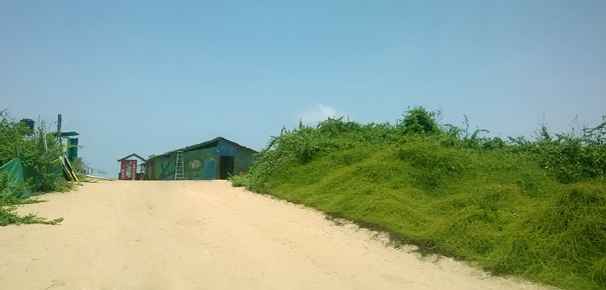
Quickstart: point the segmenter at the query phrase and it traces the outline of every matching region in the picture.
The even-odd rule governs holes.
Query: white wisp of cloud
[[[323,121],[329,118],[337,118],[345,115],[340,113],[335,109],[329,106],[321,104],[318,104],[298,115],[298,120],[303,122],[304,124],[311,125],[315,125],[322,121]]]

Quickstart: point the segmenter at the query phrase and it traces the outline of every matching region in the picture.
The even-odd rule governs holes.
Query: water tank
[[[28,135],[31,135],[34,131],[35,121],[31,119],[25,118],[26,119],[21,119],[20,123],[24,125],[27,129],[28,127]]]

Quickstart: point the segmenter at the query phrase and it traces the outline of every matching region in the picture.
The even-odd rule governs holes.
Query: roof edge
[[[248,147],[239,144],[223,137],[219,136],[204,142],[188,146],[173,150],[157,155],[152,155],[147,159],[150,160],[160,157],[166,156],[179,151],[185,152],[194,150],[202,148],[209,147],[221,141],[227,142],[236,146],[253,152],[258,154],[258,151]]]
[[[131,154],[126,156],[117,160],[117,161],[121,161],[127,159],[131,157],[136,157],[145,162],[146,162],[146,159],[142,157],[135,153],[133,153]]]

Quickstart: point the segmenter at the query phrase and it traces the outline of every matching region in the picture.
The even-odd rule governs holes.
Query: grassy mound
[[[574,162],[590,156],[605,157],[604,146],[595,135],[583,139],[566,136],[554,139],[543,137],[531,142],[519,139],[504,140],[478,137],[479,133],[450,126],[425,126],[423,122],[433,122],[433,115],[422,109],[416,109],[396,125],[382,124],[363,125],[339,120],[329,120],[314,128],[302,126],[296,130],[282,132],[261,155],[249,175],[234,178],[235,184],[319,209],[332,216],[346,218],[367,227],[388,232],[396,240],[418,245],[421,251],[443,254],[472,262],[496,274],[515,275],[568,289],[606,289],[606,183],[604,179],[605,159],[600,162],[590,158],[590,163]],[[559,156],[550,156],[545,153],[564,152]],[[559,164],[553,160],[568,160]],[[573,144],[561,138],[570,138]]]

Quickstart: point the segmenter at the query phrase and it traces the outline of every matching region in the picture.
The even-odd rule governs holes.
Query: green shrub
[[[562,134],[551,135],[545,128],[533,141],[522,137],[504,139],[486,136],[488,131],[479,129],[471,130],[467,118],[463,128],[450,125],[438,125],[435,120],[436,114],[421,108],[414,108],[406,113],[402,120],[395,124],[360,124],[339,119],[330,119],[312,127],[302,125],[292,130],[283,130],[261,153],[246,177],[237,177],[234,184],[320,209],[331,216],[347,218],[361,225],[386,232],[399,241],[417,244],[422,252],[435,252],[471,261],[497,274],[512,274],[570,289],[605,289],[606,249],[605,163],[606,129],[604,124],[584,131],[584,135]]]
[[[428,111],[423,107],[415,107],[408,110],[403,117],[397,124],[397,128],[400,129],[402,133],[407,134],[436,134],[440,132],[438,124],[436,120],[437,112],[432,112]]]
[[[541,272],[572,273],[578,277],[577,279],[566,279],[562,276],[561,286],[570,288],[587,289],[595,289],[606,286],[603,274],[603,262],[606,257],[606,193],[603,184],[583,183],[564,187],[521,223],[516,237],[509,242],[503,255],[499,256],[493,268],[494,272],[509,274],[526,274],[530,273],[538,276]],[[587,281],[593,282],[596,287],[591,287]]]
[[[250,183],[249,178],[247,175],[234,175],[228,178],[231,182],[232,186],[237,187],[249,187]]]
[[[32,214],[30,214],[23,216],[16,214],[15,211],[16,208],[13,206],[0,206],[0,226],[5,226],[11,224],[47,224],[54,225],[58,224],[63,221],[63,218],[58,218],[50,220],[45,219]]]
[[[31,202],[30,200],[21,198],[23,192],[39,192],[62,191],[69,189],[70,185],[64,178],[59,158],[63,153],[63,148],[54,135],[47,133],[43,123],[32,131],[22,123],[14,121],[8,118],[5,112],[0,112],[0,165],[18,157],[23,163],[29,180],[20,184],[8,186],[6,176],[0,173],[0,225],[5,225],[11,223],[50,223],[57,222],[57,220],[49,221],[31,215],[19,216],[14,212],[14,205]]]

